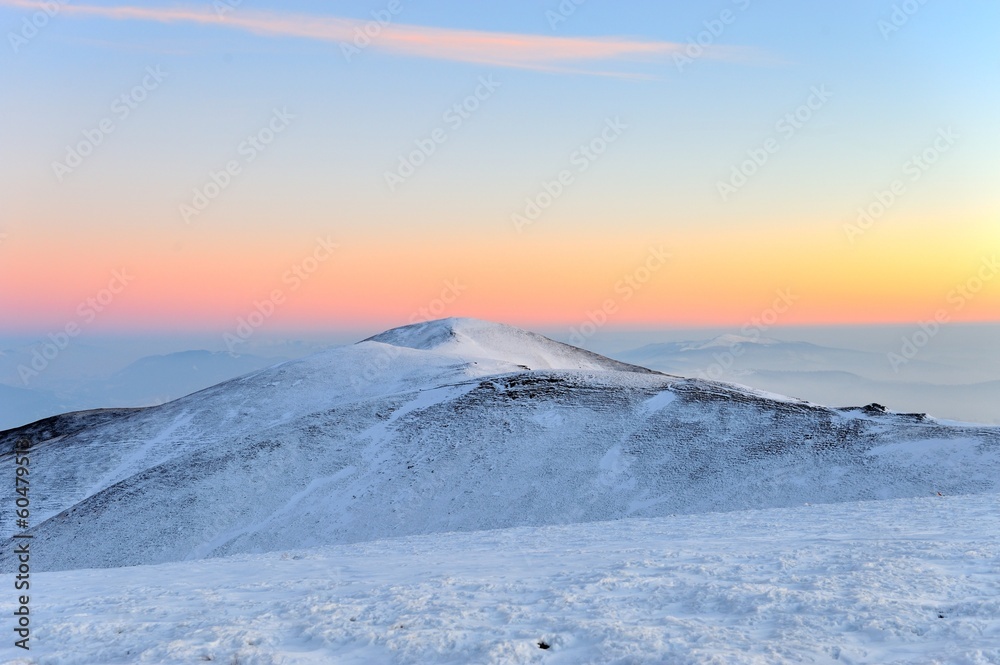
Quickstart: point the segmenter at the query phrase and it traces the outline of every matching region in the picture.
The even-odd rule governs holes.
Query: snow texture
[[[703,514],[404,538],[299,551],[107,570],[81,570],[37,574],[32,615],[36,628],[30,654],[0,643],[0,661],[13,665],[106,665],[218,663],[249,665],[488,664],[617,665],[718,663],[768,665],[789,663],[986,665],[1000,663],[1000,518],[996,494],[804,506],[760,511]],[[10,593],[0,595],[0,613],[9,617],[13,608]]]

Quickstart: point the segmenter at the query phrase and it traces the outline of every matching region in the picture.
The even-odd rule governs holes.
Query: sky
[[[1000,194],[1000,135],[999,4],[984,1],[832,2],[741,0],[612,3],[600,0],[498,3],[246,1],[121,3],[0,0],[0,115],[0,333],[121,332],[378,329],[441,316],[471,316],[548,329],[586,323],[662,327],[745,325],[764,314],[783,326],[1000,321]]]

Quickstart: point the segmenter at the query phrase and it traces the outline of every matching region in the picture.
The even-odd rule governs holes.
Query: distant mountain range
[[[726,373],[760,369],[775,371],[843,371],[859,373],[878,371],[879,364],[888,367],[884,354],[822,346],[805,342],[789,342],[763,337],[749,337],[727,334],[712,339],[651,344],[615,355],[659,369],[666,369],[697,377],[714,375],[721,371]]]
[[[23,350],[5,353],[0,374],[6,378],[7,385],[0,384],[0,430],[27,424],[38,419],[69,411],[105,407],[154,405],[175,399],[221,382],[276,363],[279,359],[197,350],[143,357],[107,376],[99,376],[100,365],[81,367],[82,375],[75,379],[58,381],[30,380],[26,387],[18,376],[18,366],[31,367],[31,355]],[[98,357],[107,355],[99,352]]]
[[[796,396],[816,403],[835,404],[879,402],[893,408],[939,415],[946,413],[951,419],[1000,425],[1000,380],[957,385],[944,381],[939,383],[926,381],[918,383],[895,380],[884,354],[822,346],[804,342],[787,342],[774,339],[722,335],[714,339],[652,344],[614,355],[621,360],[668,372],[699,378],[730,382],[778,393]],[[924,376],[934,376],[941,368],[933,363],[915,359],[910,361],[911,369],[921,370]]]

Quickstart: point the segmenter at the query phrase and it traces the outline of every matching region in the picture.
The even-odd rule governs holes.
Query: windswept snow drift
[[[516,365],[520,368],[542,369],[612,370],[645,373],[656,373],[646,368],[621,362],[511,326],[468,318],[452,318],[405,326],[389,330],[366,340],[402,347],[417,349],[468,360],[481,361],[485,360]]]
[[[571,665],[865,663],[869,664],[1000,663],[1000,570],[1000,519],[995,494],[806,506],[762,511],[706,514],[406,538],[300,551],[110,570],[41,573],[34,599],[31,661],[7,639],[0,643],[1,662],[88,665],[243,663],[259,665],[349,665],[522,664]],[[0,613],[11,616],[13,596],[0,595]]]
[[[950,426],[917,415],[881,414],[876,410],[832,409],[730,385],[674,377],[617,362],[510,327],[466,319],[449,319],[392,330],[360,343],[269,368],[164,405],[130,411],[71,414],[0,435],[2,473],[12,477],[12,445],[19,435],[34,442],[31,465],[33,518],[44,521],[33,528],[34,570],[123,566],[362,541],[397,536],[831,502],[996,491],[1000,470],[1000,429]],[[0,506],[3,528],[10,529],[13,499]],[[3,569],[13,569],[9,545],[0,557]]]

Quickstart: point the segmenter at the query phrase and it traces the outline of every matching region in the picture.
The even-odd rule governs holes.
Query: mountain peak
[[[473,318],[459,317],[450,317],[415,323],[392,328],[362,341],[375,341],[392,345],[422,350],[433,350],[462,337],[474,336],[477,331],[497,331],[507,329],[515,334],[522,330],[507,325]]]
[[[651,370],[621,362],[509,325],[473,318],[452,317],[407,325],[391,329],[359,342],[375,342],[474,360],[500,361],[533,369],[561,369],[610,370],[646,373],[656,373]]]

